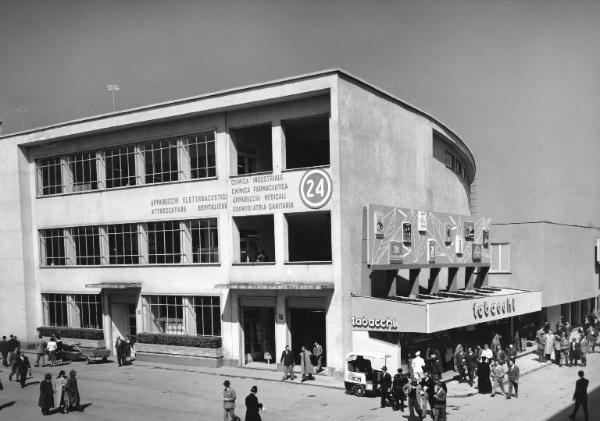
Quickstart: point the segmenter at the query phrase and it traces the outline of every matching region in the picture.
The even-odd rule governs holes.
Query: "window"
[[[73,182],[73,192],[93,190],[99,189],[98,188],[96,166],[96,152],[86,152],[84,153],[79,153],[70,155],[67,157],[67,161]]]
[[[233,148],[237,162],[237,175],[248,174],[259,172],[263,172],[272,171],[272,128],[270,123],[268,124],[243,128],[230,129],[230,133],[234,148]]]
[[[136,184],[135,161],[135,146],[127,146],[123,147],[110,149],[105,151],[106,183],[106,188],[111,188],[127,186],[132,186]]]
[[[181,258],[180,235],[180,230],[179,221],[167,221],[163,222],[148,223],[148,245],[149,251],[148,258],[150,264],[173,263],[180,263]]]
[[[491,265],[490,272],[510,272],[510,243],[491,243]]]
[[[208,336],[221,336],[220,305],[220,297],[192,297],[191,300],[192,305],[195,311],[196,319],[196,331],[197,335]]]
[[[37,171],[38,169],[38,195],[49,195],[62,193],[63,190],[62,185],[62,180],[61,161],[60,157],[38,160]]]
[[[76,265],[100,265],[101,261],[100,240],[99,227],[95,226],[87,226],[85,227],[77,227],[72,229],[72,237],[75,245],[76,259]]]
[[[289,169],[325,165],[330,164],[329,153],[330,144],[329,139],[329,115],[314,116],[285,120],[281,122],[285,137],[286,168]]]
[[[42,294],[43,309],[44,315],[44,323],[49,326],[64,327],[68,327],[67,306],[67,296],[64,294]]]
[[[330,212],[300,212],[285,215],[287,222],[288,230],[288,256],[290,262],[299,261],[331,261],[332,257],[331,244],[331,219]]]
[[[107,227],[109,243],[109,264],[138,264],[139,262],[138,235],[137,224],[122,224],[120,225],[112,225]]]
[[[177,139],[168,139],[147,143],[144,148],[146,183],[156,183],[178,181],[178,161],[177,156],[178,154]]]
[[[186,137],[184,142],[188,149],[188,153],[190,158],[191,179],[195,179],[212,177],[216,177],[215,143],[214,132],[208,132],[193,135]]]
[[[218,263],[219,259],[218,244],[218,237],[217,218],[210,218],[208,219],[195,220],[191,222],[193,261],[195,263]]]
[[[155,325],[161,333],[176,334],[185,334],[183,319],[183,301],[181,296],[148,296],[147,300],[150,307],[150,311]]]
[[[73,296],[75,307],[76,305],[79,315],[80,327],[85,328],[102,329],[102,303],[100,295],[92,294],[82,294]]]
[[[41,248],[42,264],[47,266],[64,265],[66,264],[65,248],[64,233],[64,229],[50,229],[40,231]]]

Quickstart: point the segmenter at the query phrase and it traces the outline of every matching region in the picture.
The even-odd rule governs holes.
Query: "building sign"
[[[388,265],[392,263],[400,265],[430,265],[443,266],[462,265],[467,266],[477,262],[476,266],[485,266],[490,264],[490,249],[482,246],[482,240],[489,230],[491,222],[490,218],[480,217],[474,220],[473,216],[433,212],[426,210],[376,205],[369,205],[366,213],[367,235],[366,249],[367,263],[376,269],[377,265]],[[400,264],[399,255],[395,252],[400,250],[398,242],[402,244],[402,261]],[[463,234],[467,233],[472,240],[468,243]],[[427,235],[423,235],[424,224],[426,224]],[[477,239],[478,247],[473,247],[474,239]],[[416,231],[413,236],[412,227],[416,227]]]
[[[389,244],[389,254],[388,259],[389,263],[402,263],[403,257],[403,247],[402,242],[394,240],[392,240]]]
[[[352,326],[355,328],[359,328],[373,330],[380,330],[393,331],[398,329],[398,325],[396,320],[388,317],[384,318],[376,318],[358,317],[352,316]]]
[[[473,318],[478,321],[482,319],[491,318],[498,318],[498,316],[508,317],[517,311],[515,304],[515,297],[510,297],[495,300],[491,299],[483,301],[480,301],[473,303]]]
[[[314,169],[306,171],[300,182],[300,196],[304,204],[308,207],[314,209],[318,209],[324,206],[329,200],[332,194],[332,181],[328,173],[322,169]]]
[[[169,215],[176,216],[176,215],[199,212],[212,212],[227,209],[227,194],[199,194],[197,195],[186,195],[163,197],[159,197],[150,199],[150,214],[154,216],[163,215]]]
[[[436,251],[436,244],[434,239],[430,239],[428,240],[427,251],[427,259],[428,263],[435,263]]]
[[[485,229],[483,230],[482,231],[482,245],[484,248],[488,248],[489,246],[489,229]]]
[[[418,231],[421,232],[427,232],[427,212],[425,211],[418,211],[418,220],[417,218],[418,224]]]

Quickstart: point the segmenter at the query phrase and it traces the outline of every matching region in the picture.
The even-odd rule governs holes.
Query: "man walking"
[[[123,365],[125,361],[124,352],[125,345],[123,340],[118,336],[115,343],[115,348],[117,356],[118,364],[119,368]]]
[[[294,362],[293,358],[293,354],[289,348],[289,345],[286,345],[281,357],[280,362],[284,367],[284,376],[281,380],[285,380],[289,378],[293,381],[295,378],[293,371]]]
[[[387,371],[387,367],[383,366],[381,370],[382,374],[380,385],[380,391],[381,395],[380,408],[386,408],[386,402],[388,398],[390,389],[392,384],[392,380],[391,376]]]
[[[224,388],[223,395],[224,419],[224,421],[234,420],[238,419],[235,414],[235,406],[236,394],[234,389],[230,387],[230,381],[226,379],[223,383]]]
[[[256,396],[257,390],[258,390],[256,385],[251,387],[251,392],[245,399],[246,410],[245,421],[261,421],[261,418],[259,412],[263,407],[262,403],[259,403],[258,399]]]
[[[316,358],[317,366],[316,372],[318,373],[322,371],[323,348],[319,343],[318,343],[315,340],[313,350],[313,354]]]
[[[40,365],[40,359],[42,362],[42,368],[45,364],[45,357],[47,344],[44,340],[42,335],[40,333],[39,335],[35,345],[36,351],[36,358],[35,367],[39,367]]]
[[[6,340],[6,336],[2,336],[2,340],[0,340],[0,351],[2,358],[2,363],[4,367],[8,367],[7,355],[8,357],[8,341]]]
[[[504,389],[504,385],[503,381],[505,373],[505,370],[503,366],[499,364],[496,360],[493,360],[492,370],[491,371],[491,375],[493,379],[492,384],[493,388],[492,389],[491,397],[494,397],[497,392],[501,391],[503,395],[507,395]]]
[[[576,382],[576,388],[573,397],[573,401],[575,401],[575,405],[572,414],[569,415],[569,418],[574,419],[577,412],[580,406],[583,408],[585,421],[588,421],[587,392],[587,388],[590,381],[584,378],[584,372],[580,370],[578,373],[579,378]]]
[[[518,382],[520,374],[520,370],[516,363],[514,359],[510,359],[508,363],[508,369],[507,373],[508,381],[508,394],[506,395],[506,399],[511,399],[512,395],[512,391],[514,387],[515,393],[515,398],[518,398]]]
[[[433,413],[433,417],[434,421],[446,421],[446,398],[447,394],[445,389],[442,385],[442,381],[438,379],[436,382],[433,393],[433,397],[434,405],[432,409]]]

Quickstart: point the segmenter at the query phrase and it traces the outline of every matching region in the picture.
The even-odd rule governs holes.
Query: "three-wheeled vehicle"
[[[346,357],[346,365],[344,375],[344,379],[346,392],[361,397],[368,393],[374,395],[378,393],[382,375],[381,368],[386,365],[389,372],[393,373],[396,367],[390,367],[391,359],[391,355],[378,352],[351,352]]]

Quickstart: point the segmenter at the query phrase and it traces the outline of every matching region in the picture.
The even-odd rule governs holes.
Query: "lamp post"
[[[113,113],[115,110],[115,92],[121,91],[120,90],[120,88],[118,84],[107,84],[107,90],[112,92],[112,107]]]

